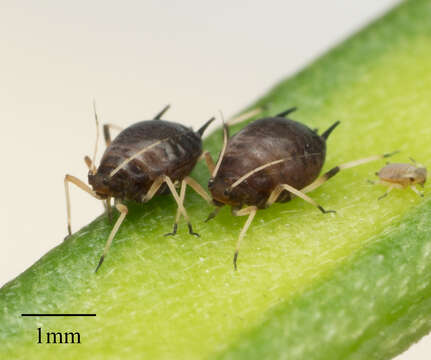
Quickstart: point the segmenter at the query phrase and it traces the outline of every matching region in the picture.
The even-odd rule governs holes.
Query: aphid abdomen
[[[190,173],[197,161],[202,151],[201,138],[190,129],[179,124],[161,120],[139,122],[125,129],[114,139],[104,153],[98,171],[109,175],[109,186],[111,194],[115,197],[132,200],[139,202],[148,191],[155,179],[162,175],[166,175],[174,181],[181,180]],[[124,165],[119,171],[110,177],[109,174],[126,160],[158,141],[160,143],[144,152]],[[166,193],[166,186],[162,186],[158,193]]]
[[[398,163],[392,163],[385,166],[379,171],[378,175],[380,179],[386,182],[391,183],[395,183],[399,184],[403,186],[408,186],[411,182],[409,178],[408,174],[414,174],[416,167],[410,164]]]
[[[286,183],[298,189],[302,188],[311,183],[318,175],[323,165],[326,149],[325,141],[310,129],[303,125],[294,121],[282,118],[265,118],[252,123],[230,139],[225,155],[218,174],[218,178],[222,178],[225,185],[231,185],[243,175],[265,164],[282,159],[286,160],[255,173],[235,187],[229,195],[229,203],[233,205],[254,205],[260,208],[264,207],[266,201],[277,185]],[[282,202],[290,200],[289,192],[283,192],[277,201]],[[215,194],[217,190],[212,192],[215,199],[224,197],[220,194]],[[215,180],[220,183],[220,179]]]

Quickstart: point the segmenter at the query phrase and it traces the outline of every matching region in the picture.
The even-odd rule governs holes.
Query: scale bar
[[[25,314],[24,313],[20,315],[24,317],[38,316],[53,317],[72,316],[76,316],[80,317],[82,316],[87,317],[96,316],[96,314],[73,314],[69,313],[65,314],[31,314],[33,313]]]

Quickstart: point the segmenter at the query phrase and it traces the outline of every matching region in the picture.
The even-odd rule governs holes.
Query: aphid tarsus
[[[178,205],[173,231],[167,235],[175,235],[180,215],[184,216],[187,222],[190,234],[196,235],[183,205],[187,184],[206,200],[210,201],[208,194],[197,182],[188,176],[202,154],[202,144],[201,137],[208,126],[215,118],[210,119],[196,132],[180,124],[160,119],[170,106],[167,106],[151,120],[138,122],[121,131],[117,137],[111,142],[110,125],[104,125],[104,135],[107,147],[97,169],[95,163],[97,147],[97,139],[93,160],[85,158],[86,163],[89,168],[88,180],[91,188],[82,181],[70,175],[65,175],[65,188],[66,194],[69,236],[71,233],[69,183],[74,184],[94,197],[105,202],[109,214],[111,197],[115,200],[115,205],[120,214],[109,236],[96,270],[101,266],[117,231],[129,211],[123,201],[147,202],[157,194],[171,193]],[[181,184],[180,196],[175,189],[175,184]],[[98,125],[97,113],[94,107],[96,123]]]

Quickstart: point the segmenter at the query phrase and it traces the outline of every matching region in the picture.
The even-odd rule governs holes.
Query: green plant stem
[[[177,237],[163,237],[171,229],[176,207],[171,197],[158,197],[146,205],[129,204],[129,213],[115,240],[102,268],[93,273],[112,225],[103,215],[47,254],[29,269],[0,290],[0,358],[9,359],[110,359],[200,359],[204,358],[383,359],[396,355],[431,329],[431,285],[429,276],[431,268],[431,206],[427,187],[424,201],[411,191],[393,191],[385,200],[376,200],[386,188],[367,184],[384,162],[377,162],[342,172],[310,195],[326,208],[337,210],[337,215],[324,215],[299,199],[259,211],[243,243],[236,272],[231,268],[234,245],[245,218],[234,218],[226,208],[210,223],[202,223],[211,208],[191,192],[187,194],[186,207],[201,238],[189,237],[185,224],[181,224]],[[334,49],[291,79],[283,81],[253,106],[266,104],[265,116],[278,113],[294,105],[300,109],[291,117],[313,128],[325,129],[337,119],[341,124],[329,139],[326,170],[340,163],[371,155],[401,149],[394,161],[407,162],[409,155],[427,166],[431,153],[429,142],[431,135],[431,2],[424,0],[407,1],[375,23]],[[80,331],[82,345],[36,345],[37,327],[50,331]],[[21,318],[20,313],[97,313],[96,318]],[[219,130],[205,141],[205,147],[216,155],[222,143]],[[200,163],[192,174],[204,186],[210,175]]]

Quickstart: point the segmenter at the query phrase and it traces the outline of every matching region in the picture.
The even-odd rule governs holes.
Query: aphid
[[[177,212],[172,232],[165,235],[175,235],[179,219],[182,214],[187,222],[190,234],[199,236],[193,230],[188,215],[183,205],[187,184],[207,201],[211,200],[205,190],[194,180],[188,176],[202,154],[202,144],[201,137],[208,126],[216,118],[211,118],[196,132],[180,124],[160,119],[170,107],[167,106],[151,120],[138,122],[121,131],[117,137],[111,142],[110,129],[113,125],[104,125],[104,135],[107,147],[97,169],[95,165],[99,128],[96,110],[94,105],[94,112],[97,128],[97,137],[93,160],[85,156],[85,161],[89,169],[88,180],[90,187],[74,176],[66,175],[64,180],[67,206],[68,233],[71,234],[71,218],[69,188],[69,182],[74,184],[97,199],[104,201],[109,215],[111,198],[115,200],[115,205],[120,214],[108,238],[103,253],[97,266],[96,272],[103,262],[114,237],[127,214],[128,208],[122,201],[147,202],[156,195],[171,192],[178,206]],[[181,183],[180,195],[178,196],[175,185]]]
[[[306,194],[317,188],[341,170],[390,156],[391,154],[378,155],[350,162],[334,167],[323,175],[317,178],[324,163],[326,152],[326,140],[340,122],[336,122],[320,135],[302,124],[284,117],[297,109],[291,108],[275,116],[256,120],[245,127],[229,139],[228,127],[224,124],[224,139],[223,146],[216,165],[208,155],[206,159],[212,175],[208,185],[216,209],[210,215],[207,220],[213,218],[223,205],[230,205],[234,216],[248,216],[238,238],[233,260],[235,270],[240,244],[258,209],[264,209],[270,206],[275,202],[286,202],[297,196],[315,206],[323,213],[329,213],[335,211],[325,209]]]
[[[423,165],[417,164],[415,160],[411,159],[414,164],[402,163],[389,163],[378,172],[376,174],[380,179],[376,182],[371,182],[382,184],[388,187],[387,191],[377,199],[382,199],[388,195],[394,188],[401,189],[409,187],[417,194],[423,198],[423,193],[418,190],[415,185],[419,183],[423,188],[427,177],[427,169]]]

